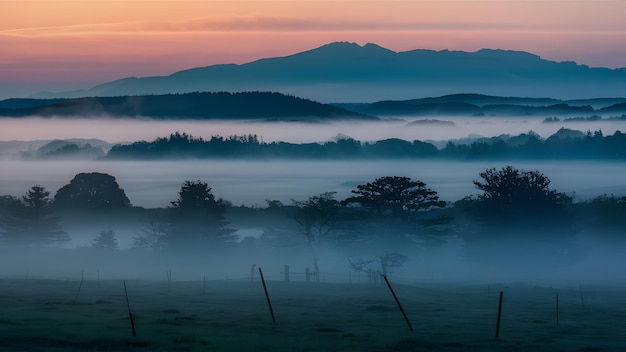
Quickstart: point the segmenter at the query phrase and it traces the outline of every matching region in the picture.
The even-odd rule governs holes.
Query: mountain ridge
[[[221,92],[195,92],[193,93],[137,96],[93,97],[42,100],[32,99],[11,99],[0,101],[0,116],[13,117],[26,117],[30,116],[47,117],[96,117],[101,116],[112,117],[166,119],[170,120],[185,119],[208,120],[215,119],[305,121],[314,122],[331,119],[335,120],[348,119],[371,120],[378,118],[346,110],[340,107],[273,92],[241,92],[237,93]]]
[[[128,77],[100,84],[83,91],[34,95],[39,98],[162,94],[201,91],[275,91],[290,95],[299,96],[322,102],[370,102],[388,99],[399,100],[423,96],[443,95],[464,92],[518,96],[550,96],[563,99],[587,98],[591,96],[626,96],[626,71],[618,69],[594,68],[569,61],[557,62],[543,59],[539,56],[528,52],[499,49],[482,49],[474,52],[419,49],[396,52],[372,43],[362,45],[346,42],[334,42],[309,50],[282,57],[264,58],[242,64],[220,64],[182,70],[166,76]]]

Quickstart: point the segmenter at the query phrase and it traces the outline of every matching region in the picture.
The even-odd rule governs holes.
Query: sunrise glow
[[[474,51],[483,48],[498,48],[529,51],[551,60],[562,61],[567,60],[589,65],[614,68],[626,66],[626,25],[622,18],[626,8],[625,1],[551,1],[279,1],[150,1],[136,0],[114,1],[93,0],[83,1],[6,1],[0,1],[0,89],[24,92],[35,87],[83,87],[129,76],[167,75],[181,69],[223,63],[243,63],[266,57],[289,55],[335,41],[349,41],[361,44],[372,42],[396,51],[412,50],[417,48]]]

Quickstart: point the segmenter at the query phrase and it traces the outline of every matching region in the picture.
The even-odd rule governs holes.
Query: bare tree
[[[392,273],[392,268],[402,266],[408,258],[407,256],[397,253],[388,253],[381,256],[377,256],[370,259],[354,259],[348,258],[352,269],[357,272],[363,272],[367,274],[369,284],[370,283],[380,283],[383,276],[387,276]],[[371,266],[375,263],[380,264],[380,271]]]
[[[153,215],[151,215],[148,220],[148,222],[137,236],[133,237],[133,247],[139,248],[152,251],[159,251],[162,247],[162,239],[167,234],[168,224],[157,217]]]
[[[319,264],[321,248],[323,242],[335,233],[337,216],[339,211],[339,202],[334,198],[335,192],[326,192],[317,196],[313,196],[305,201],[293,201],[293,205],[297,207],[297,209],[293,219],[300,225],[302,233],[305,237],[313,253],[313,260],[315,273],[314,274],[315,281],[319,282],[320,278],[319,273]]]

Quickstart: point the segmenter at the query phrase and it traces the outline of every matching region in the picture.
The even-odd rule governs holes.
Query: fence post
[[[271,302],[270,298],[261,268],[260,267],[258,268],[260,279],[261,279],[266,298],[269,308],[273,324],[274,322],[275,324],[275,318]]]
[[[503,296],[503,292],[501,290],[499,297],[499,303],[498,308],[497,321],[495,339],[498,340],[499,340],[500,328],[501,319],[502,307]]]
[[[289,282],[289,265],[285,265],[284,268],[284,280],[285,282]]]
[[[386,275],[382,276],[387,285],[403,316],[411,332],[413,331],[413,328],[408,317],[403,308],[392,287],[388,280]]]
[[[560,295],[556,294],[556,325],[558,328],[559,324],[559,296]]]

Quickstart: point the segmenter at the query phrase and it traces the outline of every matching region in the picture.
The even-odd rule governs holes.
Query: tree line
[[[561,251],[572,244],[571,239],[586,229],[598,237],[600,233],[619,236],[625,223],[626,198],[604,195],[585,202],[575,203],[572,197],[551,188],[549,178],[540,172],[520,170],[512,166],[488,169],[479,174],[479,179],[472,181],[480,194],[452,202],[441,201],[437,192],[421,181],[401,176],[384,176],[357,186],[350,197],[337,200],[335,192],[327,192],[287,204],[269,199],[265,208],[235,207],[229,202],[215,196],[211,187],[205,181],[184,181],[176,198],[166,209],[154,209],[140,214],[145,217],[143,230],[134,236],[132,245],[134,249],[153,252],[202,253],[242,246],[283,246],[298,242],[309,247],[312,253],[314,273],[319,273],[319,265],[322,251],[329,242],[352,248],[378,248],[382,253],[376,260],[399,260],[403,256],[395,252],[399,248],[441,245],[451,236],[461,236],[469,251],[490,247],[517,245],[528,242],[550,245],[559,244]],[[101,173],[80,173],[53,195],[43,187],[35,185],[19,198],[7,195],[0,197],[0,244],[38,249],[66,244],[72,239],[62,226],[62,216],[73,212],[109,214],[113,222],[122,213],[135,209],[113,176]],[[280,220],[267,227],[259,238],[240,238],[228,219],[228,212],[243,213],[246,218],[259,213],[263,217],[273,217]],[[92,248],[103,250],[118,250],[116,235],[112,230],[103,230],[93,239]],[[354,268],[361,268],[369,260],[354,260]]]
[[[531,132],[515,136],[502,136],[482,139],[467,143],[448,142],[441,150],[431,143],[417,140],[409,141],[395,138],[363,143],[351,138],[347,138],[321,143],[262,142],[257,135],[232,136],[228,137],[214,136],[207,140],[184,133],[174,133],[167,137],[158,138],[151,142],[143,141],[113,146],[107,154],[100,158],[112,160],[137,159],[143,160],[181,158],[293,158],[316,159],[345,158],[355,159],[388,158],[445,158],[465,160],[500,159],[586,159],[621,160],[626,158],[626,135],[618,131],[612,135],[604,136],[601,130],[584,132],[562,129],[545,140],[536,134]]]

